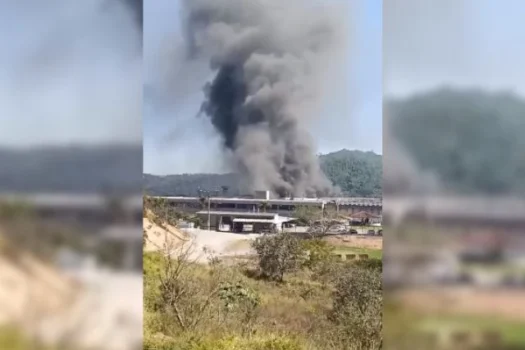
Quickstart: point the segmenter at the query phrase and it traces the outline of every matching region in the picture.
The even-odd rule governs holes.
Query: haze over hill
[[[359,197],[380,197],[382,193],[382,156],[375,153],[344,149],[339,151],[319,156],[322,171],[334,185],[339,187],[344,195]],[[225,174],[179,174],[160,176],[149,174],[144,174],[143,181],[144,192],[151,195],[175,195],[196,196],[199,189],[210,190],[221,190],[222,185],[228,187],[227,196],[236,196],[248,193],[240,187],[241,180],[240,175],[231,173]]]
[[[142,160],[142,145],[105,145],[103,146],[48,146],[37,148],[20,149],[8,148],[0,148],[0,192],[19,192],[23,193],[44,192],[92,193],[113,191],[121,193],[140,193],[141,186]]]
[[[413,185],[420,182],[422,189],[428,188],[428,179],[423,177],[425,173],[433,175],[439,186],[439,190],[453,193],[499,195],[524,195],[525,159],[523,150],[525,146],[523,135],[525,131],[525,97],[509,91],[490,91],[482,89],[472,89],[443,87],[422,92],[406,98],[389,100],[387,104],[389,119],[389,131],[406,152],[414,168],[411,172],[407,172],[407,164],[399,162],[401,154],[389,146],[385,166],[385,191],[392,187],[389,182],[395,183],[396,187],[406,190],[406,186],[401,186],[395,178],[400,172],[404,170],[404,182]]]

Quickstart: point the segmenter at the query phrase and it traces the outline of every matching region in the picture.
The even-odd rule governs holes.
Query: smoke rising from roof
[[[346,39],[345,20],[338,15],[349,12],[329,2],[319,8],[312,2],[304,1],[256,0],[248,2],[244,0],[185,0],[183,10],[185,18],[187,52],[190,59],[206,58],[216,75],[205,87],[205,99],[200,113],[209,117],[216,131],[221,135],[226,155],[230,156],[236,168],[247,181],[247,186],[252,189],[269,189],[280,195],[308,196],[328,194],[334,190],[320,169],[313,140],[308,129],[313,118],[317,118],[323,92],[332,75],[344,61]]]

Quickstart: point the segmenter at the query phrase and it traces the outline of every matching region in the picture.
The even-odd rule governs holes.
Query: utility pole
[[[207,204],[208,217],[207,220],[207,229],[211,231],[211,201],[212,195],[216,195],[220,192],[218,191],[214,191],[200,190],[199,188],[198,192],[200,197],[206,199],[208,203]]]
[[[208,221],[207,219],[208,226],[207,224],[208,228],[208,230],[209,232],[211,228],[210,223],[211,225],[211,201],[209,195],[208,198]]]

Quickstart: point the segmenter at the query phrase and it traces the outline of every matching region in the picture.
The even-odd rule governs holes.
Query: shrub
[[[336,284],[333,299],[333,305],[329,317],[336,327],[337,336],[341,341],[345,348],[378,349],[382,347],[382,291],[381,274],[379,270],[375,269],[366,269],[353,267],[345,272],[339,279]]]
[[[308,252],[307,257],[304,262],[304,266],[310,269],[314,269],[318,267],[323,264],[330,263],[332,262],[332,255],[334,248],[327,242],[323,240],[319,239],[308,239],[303,241],[302,242],[302,246],[305,251]]]
[[[301,265],[304,260],[305,251],[299,239],[288,233],[282,232],[277,234],[265,235],[256,239],[252,242],[252,246],[256,252],[258,260],[258,265],[262,276],[274,281],[282,282],[285,274],[297,270]]]

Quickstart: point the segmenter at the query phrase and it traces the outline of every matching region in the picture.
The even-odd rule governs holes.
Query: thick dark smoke
[[[209,59],[211,68],[216,72],[215,78],[205,86],[205,100],[201,111],[209,117],[215,128],[222,136],[225,149],[231,154],[238,171],[242,174],[251,189],[269,189],[279,195],[307,196],[326,195],[335,190],[320,169],[314,143],[307,128],[312,118],[320,117],[316,110],[320,103],[327,72],[334,68],[345,44],[344,21],[332,15],[328,6],[316,8],[310,1],[254,0],[186,0],[184,6],[188,51],[191,59],[202,57]]]

